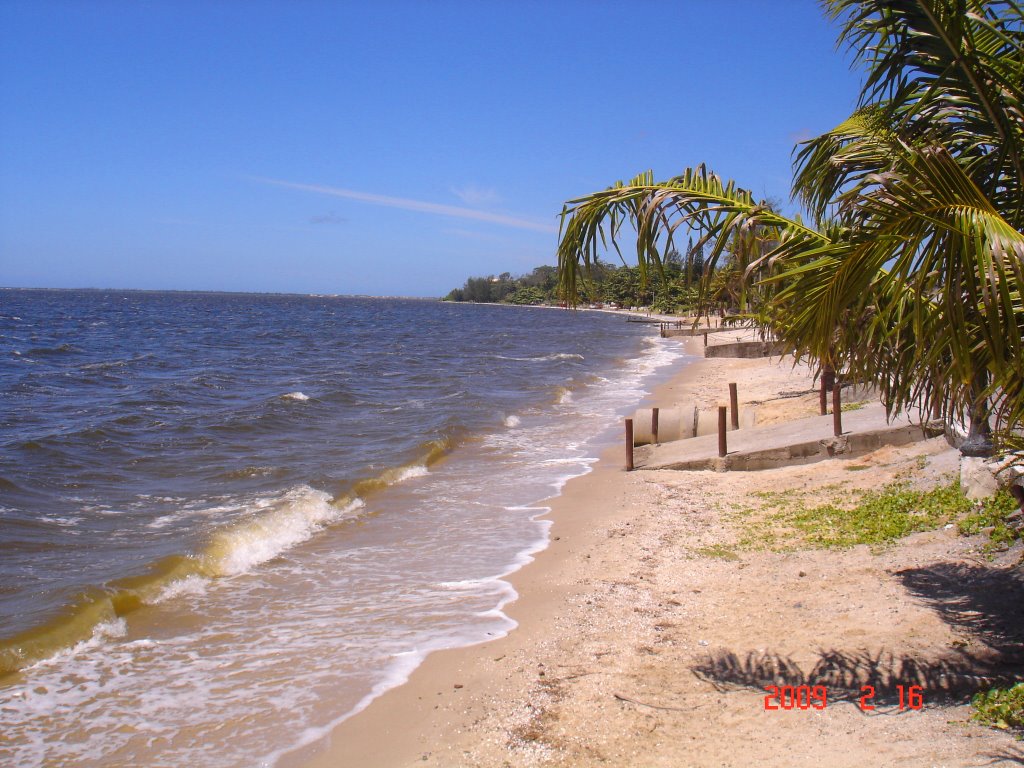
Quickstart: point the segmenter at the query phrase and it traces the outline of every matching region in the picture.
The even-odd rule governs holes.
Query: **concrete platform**
[[[749,359],[779,356],[783,353],[784,347],[781,343],[762,341],[738,341],[729,343],[708,345],[703,348],[704,358],[734,358]]]
[[[737,328],[726,326],[716,327],[708,327],[702,326],[695,328],[689,326],[679,327],[674,327],[669,324],[662,324],[661,332],[661,336],[665,338],[672,337],[687,337],[702,336],[705,334],[712,334],[736,332]]]
[[[718,435],[714,434],[650,446],[643,446],[635,448],[635,465],[638,470],[668,469],[673,470],[760,470],[791,465],[811,463],[834,457],[853,458],[887,445],[900,445],[923,440],[943,434],[942,429],[918,425],[919,414],[902,414],[887,422],[884,408],[878,403],[842,413],[843,435],[833,436],[833,418],[831,414],[727,432],[728,455],[718,457]]]

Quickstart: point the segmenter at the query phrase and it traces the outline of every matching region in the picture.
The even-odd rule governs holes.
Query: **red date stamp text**
[[[764,710],[824,710],[828,703],[828,690],[826,686],[783,686],[769,685],[764,688],[769,693],[764,698]],[[921,710],[924,704],[924,691],[920,685],[896,685],[899,710]],[[871,711],[876,709],[874,702],[876,695],[876,688],[870,685],[863,685],[860,690],[861,694],[857,700],[859,708],[863,711]]]

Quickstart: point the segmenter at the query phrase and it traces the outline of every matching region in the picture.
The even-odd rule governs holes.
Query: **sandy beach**
[[[1012,614],[1024,596],[1019,548],[993,557],[980,553],[981,538],[960,536],[953,526],[909,536],[886,548],[817,549],[766,524],[773,504],[826,502],[897,480],[929,488],[957,471],[958,456],[941,437],[856,457],[755,472],[623,471],[622,447],[607,451],[593,472],[570,482],[552,503],[551,545],[510,579],[521,597],[505,610],[520,625],[506,637],[473,647],[434,653],[402,684],[338,727],[317,752],[293,756],[295,763],[313,766],[864,766],[970,766],[1022,764],[1024,751],[1013,736],[969,722],[969,694],[1019,652],[1021,621]],[[783,420],[816,413],[817,395],[791,396],[814,386],[810,371],[787,360],[701,359],[687,363],[646,401],[652,405],[694,401],[711,407],[723,399],[729,381],[741,381],[740,403],[762,402],[759,418]],[[826,685],[827,699],[820,708],[765,709],[774,703],[763,688],[774,681],[781,685]],[[899,708],[899,687],[921,686],[923,709]],[[876,691],[872,697],[860,704],[867,684]]]

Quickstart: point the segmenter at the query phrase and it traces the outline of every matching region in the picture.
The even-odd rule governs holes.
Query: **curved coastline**
[[[988,567],[976,566],[983,537],[962,537],[953,526],[912,534],[883,550],[822,548],[783,533],[780,548],[740,540],[758,499],[855,496],[899,480],[929,485],[946,482],[959,457],[940,436],[921,443],[883,447],[869,454],[751,472],[623,472],[622,447],[610,446],[589,474],[571,480],[551,503],[551,544],[508,580],[520,596],[506,611],[518,628],[492,643],[433,653],[400,685],[336,728],[320,745],[280,760],[282,768],[346,768],[350,766],[557,766],[754,765],[781,768],[875,764],[974,766],[981,762],[1015,762],[1021,753],[1013,735],[971,723],[970,695],[943,695],[953,675],[967,689],[978,684],[978,654],[985,654],[985,637],[951,619],[943,596],[920,590],[922,577],[969,581],[986,572],[992,586],[1012,572],[1019,546]],[[708,359],[683,366],[647,400],[653,403],[720,399],[728,382],[740,381],[745,396],[771,424],[818,411],[811,370],[792,361]],[[827,706],[811,713],[766,705],[764,680],[797,686],[812,678],[827,686]],[[917,682],[927,703],[921,710],[903,711],[894,689]],[[878,695],[874,712],[858,706],[859,680],[891,689]]]
[[[628,350],[615,354],[596,337],[585,359],[603,363],[582,367],[579,353],[529,346],[508,353],[525,375],[536,380],[543,366],[557,366],[568,378],[567,387],[535,386],[536,397],[522,409],[498,408],[487,417],[495,425],[468,435],[436,465],[432,454],[389,471],[379,464],[366,474],[385,480],[347,489],[372,492],[373,508],[322,530],[265,558],[264,531],[237,531],[255,546],[260,567],[229,567],[223,579],[194,574],[131,578],[119,610],[98,625],[92,636],[17,676],[6,692],[5,718],[11,726],[10,754],[31,763],[33,754],[44,762],[58,755],[65,764],[130,755],[154,764],[185,755],[189,745],[175,741],[152,751],[133,736],[131,725],[148,716],[131,702],[151,701],[160,707],[155,725],[167,733],[210,732],[203,752],[217,765],[251,764],[261,755],[272,757],[278,744],[294,744],[294,735],[256,706],[273,694],[275,707],[292,713],[293,722],[322,724],[309,707],[331,699],[322,691],[349,685],[349,697],[334,701],[334,712],[359,709],[405,677],[431,649],[489,640],[514,626],[502,611],[516,595],[504,576],[522,567],[548,543],[546,510],[535,502],[558,491],[570,477],[589,472],[596,455],[585,439],[604,412],[630,407],[653,372],[672,358],[677,342],[654,340],[645,330]],[[379,582],[367,578],[412,550],[387,544],[403,539],[404,508],[417,503],[414,527],[437,521],[437,530],[424,539],[441,543],[435,568],[413,558],[423,580],[405,590],[391,577]],[[439,536],[458,541],[458,526],[445,505],[475,498],[471,489],[494,487],[487,468],[501,469],[503,493],[465,519],[480,529],[464,563]],[[203,668],[215,673],[233,658],[249,666],[203,708],[182,709],[190,687],[202,695]],[[329,587],[329,594],[308,587],[292,606],[279,588],[290,570],[322,561],[320,587]],[[353,616],[378,615],[374,604],[384,592],[398,599],[382,603],[381,615],[399,620],[396,634],[378,642],[375,632],[352,634]],[[376,658],[358,680],[337,664],[336,652],[351,640]],[[270,687],[252,698],[244,693],[275,665],[289,668],[291,680],[306,682],[278,692],[276,686],[288,682],[273,671]],[[353,580],[362,591],[357,602],[331,600]],[[294,666],[284,660],[306,648],[309,662]],[[223,730],[224,712],[239,720],[237,730]],[[292,629],[313,621],[315,632],[300,637]],[[147,680],[174,680],[165,695]],[[202,638],[215,639],[216,647],[193,648]],[[348,501],[340,491],[317,502]],[[317,391],[304,387],[274,387],[279,392]],[[444,490],[453,478],[461,484],[454,496]],[[460,611],[474,621],[455,622]],[[249,636],[252,627],[266,628],[255,637]],[[292,406],[296,414],[305,412],[306,405]]]
[[[566,542],[596,522],[588,517],[588,509],[600,512],[602,522],[608,522],[607,493],[616,487],[615,479],[622,470],[621,447],[614,438],[604,440],[597,458],[580,473],[564,480],[555,494],[535,502],[539,514],[533,517],[547,522],[546,538],[534,549],[524,552],[520,563],[494,579],[508,586],[509,594],[496,608],[511,624],[504,633],[461,645],[425,649],[417,663],[392,684],[364,698],[359,706],[289,749],[267,756],[266,765],[278,768],[336,768],[365,765],[386,766],[409,765],[424,759],[423,744],[443,730],[434,698],[458,694],[470,688],[500,690],[501,684],[487,662],[496,656],[503,657],[506,644],[521,648],[541,641],[557,619],[557,589],[552,589],[548,578],[572,549]],[[695,346],[683,345],[685,351],[646,385],[642,403],[686,380],[693,366]]]

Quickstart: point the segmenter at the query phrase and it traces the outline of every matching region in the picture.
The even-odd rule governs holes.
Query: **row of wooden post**
[[[633,419],[625,418],[626,455],[626,468],[629,472],[634,470],[634,430]],[[720,406],[718,416],[719,456],[724,457],[727,453],[726,426],[726,406]],[[739,428],[737,383],[729,383],[730,402],[729,409],[731,413],[731,428],[735,430]],[[651,432],[653,444],[658,444],[659,422],[659,409],[655,406],[652,410]]]
[[[821,377],[820,402],[821,415],[827,415],[827,390],[831,387],[834,437],[842,436],[841,396],[841,387],[832,371],[824,371]],[[727,437],[727,406],[718,406],[718,457],[724,457],[728,454]],[[632,418],[625,418],[626,456],[626,471],[634,471],[634,427]],[[736,383],[729,383],[729,413],[732,430],[739,430],[738,403],[738,392]],[[659,410],[656,406],[652,411],[651,431],[653,444],[658,444],[659,418]]]

